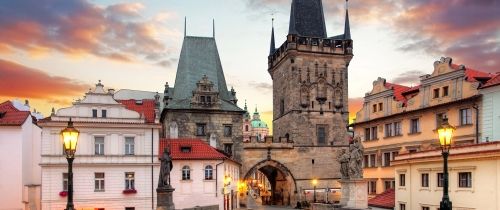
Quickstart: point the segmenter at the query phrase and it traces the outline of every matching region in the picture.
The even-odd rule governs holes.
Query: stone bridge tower
[[[266,139],[266,144],[252,141],[244,145],[244,155],[243,174],[247,177],[257,170],[266,175],[271,184],[274,202],[294,206],[296,201],[304,200],[305,192],[313,189],[311,179],[318,179],[317,189],[331,189],[340,188],[338,181],[341,176],[336,158],[338,151],[348,145],[348,136],[346,127],[348,122],[348,66],[353,56],[353,42],[351,38],[347,7],[345,17],[344,34],[328,37],[326,30],[323,9],[321,0],[292,0],[289,29],[286,41],[276,48],[274,37],[274,27],[272,31],[270,51],[268,58],[268,70],[273,80],[273,139]]]

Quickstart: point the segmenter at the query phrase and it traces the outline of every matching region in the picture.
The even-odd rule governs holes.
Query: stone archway
[[[271,185],[271,193],[270,204],[281,205],[295,205],[297,198],[297,186],[296,181],[293,175],[287,167],[283,164],[275,160],[267,160],[267,159],[259,162],[249,169],[244,176],[245,180],[247,180],[257,171],[262,172],[267,178]]]

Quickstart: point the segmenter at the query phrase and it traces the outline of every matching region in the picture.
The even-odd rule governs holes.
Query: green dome
[[[267,124],[263,121],[262,122],[259,118],[258,120],[252,120],[251,123],[252,128],[267,128]]]

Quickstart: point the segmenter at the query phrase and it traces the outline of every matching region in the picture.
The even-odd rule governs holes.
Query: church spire
[[[348,12],[348,0],[346,0],[346,15],[345,19],[344,36],[344,40],[351,40],[350,28]]]
[[[272,18],[272,32],[271,36],[270,49],[269,55],[275,54],[274,53],[276,48],[275,47],[274,29],[274,18]]]

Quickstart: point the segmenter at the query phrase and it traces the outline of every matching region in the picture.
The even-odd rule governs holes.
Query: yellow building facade
[[[451,58],[442,58],[434,63],[434,69],[431,74],[427,74],[420,77],[420,85],[413,87],[390,83],[381,77],[373,82],[373,89],[365,95],[363,107],[356,115],[356,121],[352,124],[355,134],[362,137],[365,149],[364,162],[364,177],[368,182],[368,190],[370,195],[380,194],[389,188],[395,188],[395,169],[391,163],[398,154],[413,153],[434,148],[438,145],[436,128],[440,126],[443,118],[448,118],[449,123],[457,127],[454,140],[457,145],[472,143],[476,143],[479,135],[478,129],[480,99],[481,97],[477,89],[483,80],[492,76],[490,74],[474,70],[461,65],[454,65]]]
[[[500,141],[493,142],[451,147],[448,165],[449,181],[449,195],[454,209],[465,210],[493,210],[500,209]],[[441,149],[413,153],[401,154],[391,163],[394,168],[396,178],[395,201],[395,210],[401,210],[416,209],[437,210],[443,195],[443,159],[441,155]]]

